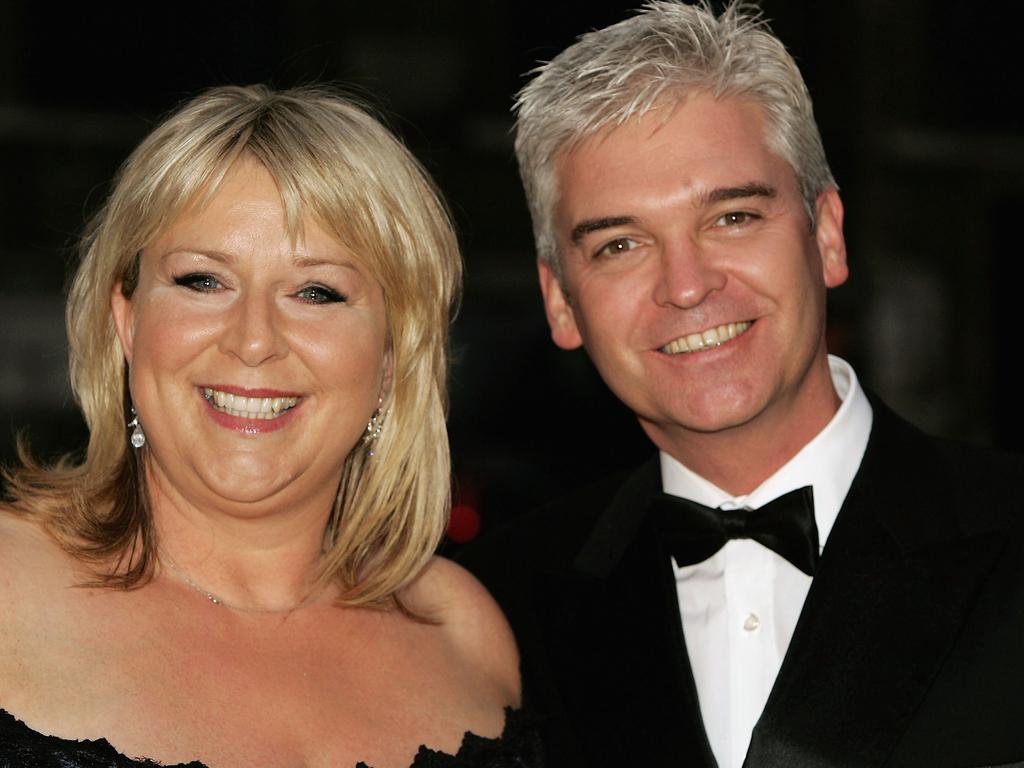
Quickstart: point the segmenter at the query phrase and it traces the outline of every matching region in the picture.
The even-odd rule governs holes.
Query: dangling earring
[[[135,449],[139,449],[145,445],[146,437],[142,426],[139,422],[135,409],[131,406],[131,413],[133,417],[127,426],[133,429],[130,435],[130,443]]]
[[[385,414],[382,412],[383,398],[379,397],[377,408],[371,416],[369,420],[361,442],[367,445],[371,444],[379,438],[382,432],[384,417]],[[372,457],[373,453],[372,448],[369,453]]]

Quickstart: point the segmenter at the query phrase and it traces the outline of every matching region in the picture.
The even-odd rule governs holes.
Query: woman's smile
[[[202,390],[205,398],[215,410],[238,418],[270,420],[278,418],[298,404],[300,398],[296,396],[247,396],[243,394],[234,394],[223,390],[206,387]]]
[[[295,409],[303,400],[302,396],[283,393],[268,396],[262,391],[257,394],[228,391],[222,388],[202,387],[200,391],[205,402],[208,414],[216,424],[251,437],[278,431],[289,425],[293,420]]]

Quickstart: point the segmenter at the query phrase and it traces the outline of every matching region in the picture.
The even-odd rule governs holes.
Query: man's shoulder
[[[989,510],[993,522],[1000,520],[1018,528],[1024,526],[1024,499],[1017,490],[1024,475],[1024,454],[997,449],[956,439],[928,435],[898,416],[880,401],[874,398],[875,422],[866,460],[874,473],[884,472],[893,476],[893,480],[938,504],[973,510]],[[881,465],[888,465],[890,469],[881,469]]]
[[[982,479],[997,481],[1014,477],[1019,481],[1022,477],[1019,473],[1024,466],[1024,454],[1008,451],[949,438],[931,437],[937,451],[945,458],[946,465],[959,473]]]
[[[637,467],[615,473],[557,496],[534,509],[517,516],[487,533],[459,554],[458,560],[476,574],[510,566],[518,571],[568,567],[587,540],[595,526],[611,505],[634,493],[642,495],[658,489],[660,473],[656,456]]]
[[[936,451],[942,458],[942,465],[934,467],[934,471],[943,478],[943,484],[978,505],[1005,511],[1014,511],[1014,521],[1018,527],[1024,524],[1024,499],[1019,492],[1020,483],[1024,478],[1024,454],[1014,453],[954,440],[935,438]]]

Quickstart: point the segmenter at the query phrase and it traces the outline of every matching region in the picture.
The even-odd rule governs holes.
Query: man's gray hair
[[[519,93],[516,102],[516,154],[533,222],[538,257],[563,276],[553,220],[559,194],[555,170],[556,159],[603,129],[618,126],[631,117],[645,114],[664,99],[681,100],[691,93],[704,92],[718,98],[743,98],[761,106],[766,120],[766,146],[792,167],[813,227],[817,195],[836,184],[827,163],[808,92],[796,64],[779,39],[772,34],[757,7],[734,1],[717,18],[705,1],[695,6],[669,0],[655,0],[644,5],[637,15],[603,29],[586,33],[557,57],[533,70],[535,76]]]

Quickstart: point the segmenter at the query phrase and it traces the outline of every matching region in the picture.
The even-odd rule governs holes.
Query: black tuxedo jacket
[[[1019,492],[1024,481],[1024,457],[1004,455],[926,437],[875,400],[873,429],[864,459],[827,542],[789,648],[764,711],[753,732],[745,766],[869,766],[914,767],[1024,765],[1024,509]],[[549,764],[554,768],[629,766],[691,768],[716,765],[705,734],[681,628],[669,558],[646,518],[646,500],[661,489],[657,457],[624,479],[606,482],[525,516],[465,552],[461,560],[485,583],[505,610],[520,643],[525,697],[543,718]]]

